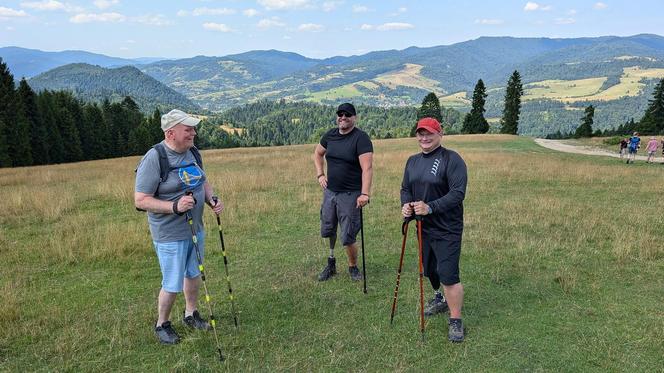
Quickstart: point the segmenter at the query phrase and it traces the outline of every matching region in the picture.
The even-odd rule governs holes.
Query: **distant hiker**
[[[402,216],[409,219],[414,214],[422,217],[424,274],[428,277],[435,292],[434,298],[428,302],[425,308],[425,315],[430,316],[450,310],[448,340],[461,343],[465,338],[461,312],[463,301],[463,287],[459,275],[459,266],[463,225],[463,201],[465,197],[467,178],[467,171],[465,163],[458,153],[441,146],[443,131],[438,121],[433,118],[424,118],[417,122],[416,137],[422,152],[411,156],[406,163],[401,189]],[[442,282],[445,297],[439,290]]]
[[[664,138],[662,138],[661,140],[662,154],[663,159],[664,157]]]
[[[337,238],[337,226],[341,227],[341,244],[346,247],[348,257],[349,273],[352,281],[360,281],[362,277],[357,267],[357,253],[356,236],[360,229],[360,209],[369,203],[373,172],[372,168],[373,152],[373,146],[369,137],[366,133],[355,126],[357,119],[355,107],[349,103],[344,103],[338,106],[337,112],[336,127],[326,132],[322,137],[314,152],[314,163],[318,182],[323,189],[323,199],[320,213],[321,227],[321,236],[329,239],[329,246],[330,254],[327,260],[327,265],[318,277],[318,281],[325,281],[336,274],[336,260],[334,256],[334,249]],[[324,170],[325,160],[327,164],[327,176]]]
[[[198,329],[209,330],[210,326],[206,320],[202,318],[197,309],[199,289],[201,279],[196,256],[194,251],[191,228],[183,214],[191,214],[200,251],[204,250],[203,202],[208,203],[217,215],[223,211],[223,203],[213,201],[213,191],[202,168],[200,154],[194,145],[195,129],[200,120],[176,109],[161,116],[161,127],[164,132],[165,139],[147,152],[141,160],[137,169],[135,188],[135,207],[148,211],[148,221],[154,246],[162,273],[161,289],[158,298],[158,318],[155,328],[155,333],[161,344],[174,344],[179,342],[179,337],[173,328],[169,319],[171,310],[178,293],[184,290],[185,306],[183,321],[187,326]],[[161,178],[162,162],[167,162],[169,166],[164,172],[165,177]]]
[[[652,163],[653,160],[658,147],[658,142],[654,136],[653,137],[652,136],[647,144],[646,149],[646,150],[648,154],[647,161],[647,163]]]
[[[624,138],[620,140],[620,146],[619,150],[620,158],[623,159],[624,155],[626,155],[627,154],[628,140],[627,138]]]
[[[628,148],[629,150],[629,154],[628,158],[626,162],[627,164],[632,163],[634,163],[635,158],[639,147],[640,147],[640,141],[639,134],[638,132],[634,132],[632,137],[629,140],[629,144]]]

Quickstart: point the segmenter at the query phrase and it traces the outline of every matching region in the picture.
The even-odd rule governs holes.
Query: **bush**
[[[610,137],[603,140],[604,144],[611,145],[618,145],[623,137],[619,136],[612,136],[614,137]]]

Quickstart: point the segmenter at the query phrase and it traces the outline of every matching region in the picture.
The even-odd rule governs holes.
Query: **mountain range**
[[[524,134],[543,134],[551,129],[567,130],[578,126],[578,110],[591,103],[595,105],[598,127],[615,127],[631,117],[639,118],[650,95],[648,90],[656,79],[664,78],[664,37],[649,33],[625,37],[613,36],[559,39],[543,38],[485,37],[454,44],[423,48],[413,47],[402,50],[377,51],[357,56],[340,56],[323,59],[312,59],[293,53],[271,50],[249,52],[221,57],[202,56],[140,64],[135,59],[126,62],[185,96],[204,109],[217,111],[262,99],[275,100],[281,98],[332,104],[345,100],[379,106],[418,105],[427,92],[436,92],[444,106],[468,110],[474,85],[482,78],[488,88],[487,117],[499,117],[505,84],[513,70],[519,70],[524,86]],[[6,58],[6,48],[0,48],[0,55],[15,73],[18,51],[13,48],[11,58]],[[122,63],[110,58],[104,64]]]

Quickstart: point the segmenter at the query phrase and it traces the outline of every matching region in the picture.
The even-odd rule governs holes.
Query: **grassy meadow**
[[[340,275],[325,283],[315,281],[328,253],[318,234],[318,216],[321,191],[315,180],[311,145],[265,148],[203,151],[207,174],[227,207],[222,220],[240,323],[238,331],[233,326],[214,216],[207,208],[206,267],[226,362],[217,362],[213,335],[184,329],[179,319],[185,305],[179,296],[171,318],[184,340],[177,346],[159,346],[153,332],[161,276],[144,215],[133,208],[134,169],[139,157],[30,168],[0,169],[0,192],[4,198],[0,216],[0,371],[549,371],[664,371],[664,259],[662,201],[663,169],[639,163],[626,167],[615,159],[559,153],[539,147],[530,138],[496,135],[445,137],[444,144],[462,154],[469,171],[460,275],[465,286],[464,320],[468,330],[464,344],[448,343],[446,317],[440,315],[427,321],[425,342],[421,342],[418,326],[417,254],[412,225],[394,326],[388,324],[401,242],[399,187],[406,158],[418,150],[414,139],[375,140],[374,183],[371,203],[364,212],[369,294],[362,294],[361,283],[351,283],[344,268],[345,254],[337,249]]]

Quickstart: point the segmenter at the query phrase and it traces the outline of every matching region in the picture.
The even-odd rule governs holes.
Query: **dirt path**
[[[616,158],[620,158],[619,153],[611,152],[606,150],[588,146],[577,146],[564,143],[560,140],[553,140],[537,138],[534,141],[541,146],[550,149],[563,152],[589,155],[615,157]],[[654,163],[664,163],[664,159],[660,155],[659,151],[654,159]],[[637,154],[636,160],[645,161],[647,160],[647,156]],[[639,152],[644,152],[643,147]]]

